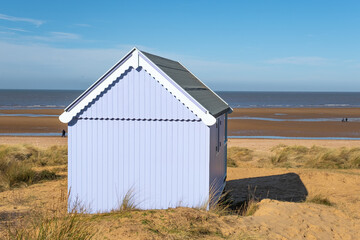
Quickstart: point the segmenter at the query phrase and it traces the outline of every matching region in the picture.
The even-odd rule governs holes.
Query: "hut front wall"
[[[209,128],[146,72],[142,70],[131,69],[125,74],[103,94],[95,100],[69,124],[69,147],[68,186],[71,193],[69,208],[72,208],[76,200],[87,207],[90,212],[107,212],[120,206],[126,194],[130,195],[136,206],[141,209],[161,209],[180,206],[197,207],[207,201],[209,190]]]
[[[217,123],[211,126],[210,129],[210,174],[209,178],[210,190],[211,194],[215,200],[219,197],[222,191],[225,186],[226,167],[226,148],[227,148],[225,136],[225,130],[226,120],[225,114],[217,118]]]

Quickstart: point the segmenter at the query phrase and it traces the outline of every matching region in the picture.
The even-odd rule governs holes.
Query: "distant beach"
[[[235,138],[285,138],[352,139],[360,139],[360,93],[339,93],[269,92],[216,92],[235,109],[229,116],[228,129],[228,136]],[[67,129],[67,125],[62,123],[58,119],[64,108],[83,91],[77,90],[0,90],[0,137],[5,135],[24,136],[60,136],[61,129]],[[347,117],[348,122],[341,122]]]
[[[270,136],[281,137],[326,138],[360,138],[360,108],[260,108],[236,108],[233,113],[229,115],[228,128],[228,137],[262,137],[267,138]],[[19,109],[15,110],[0,110],[0,135],[31,136],[60,136],[61,129],[67,129],[67,125],[60,122],[57,116],[63,112],[63,109]],[[348,122],[341,121],[344,117],[348,118]]]
[[[229,115],[228,128],[228,136],[253,136],[262,137],[271,136],[309,138],[335,138],[360,138],[360,108],[245,108],[241,109],[234,109],[233,113]],[[348,122],[342,122],[342,118],[348,118]]]

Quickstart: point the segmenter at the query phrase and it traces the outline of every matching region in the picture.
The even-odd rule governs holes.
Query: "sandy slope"
[[[259,202],[259,209],[253,216],[241,218],[239,222],[239,229],[252,232],[256,232],[268,239],[357,239],[360,233],[360,220],[352,218],[336,208],[313,204],[282,202],[266,199]]]
[[[360,214],[359,209],[360,171],[341,172],[333,171],[272,169],[250,168],[230,168],[228,172],[229,182],[237,180],[238,184],[232,186],[234,191],[242,192],[241,198],[247,195],[246,179],[255,179],[260,176],[271,179],[278,175],[295,174],[300,176],[300,181],[304,185],[309,196],[320,193],[329,198],[336,206],[327,206],[310,203],[288,202],[266,199],[262,200],[259,204],[259,208],[253,216],[246,217],[209,215],[201,211],[182,208],[171,211],[153,211],[150,216],[145,217],[141,211],[132,213],[126,217],[102,217],[96,220],[94,227],[98,232],[97,238],[101,239],[106,236],[113,240],[118,236],[125,236],[130,239],[152,239],[172,238],[167,236],[151,232],[148,227],[143,225],[144,218],[150,221],[153,227],[160,230],[172,224],[187,225],[193,220],[206,218],[206,221],[201,220],[202,226],[221,232],[221,236],[226,236],[232,239],[237,239],[241,236],[252,237],[263,239],[356,239],[360,234]],[[15,219],[35,206],[50,209],[60,202],[64,203],[62,199],[66,190],[66,179],[37,184],[24,188],[20,188],[0,193],[0,221],[4,227],[5,220]],[[282,188],[271,185],[277,181],[263,184],[259,180],[255,194],[261,193],[264,187],[271,191],[271,196],[275,196],[279,199],[292,189]],[[299,183],[294,183],[295,186],[287,185],[296,189]],[[217,237],[209,236],[209,238],[217,239]]]

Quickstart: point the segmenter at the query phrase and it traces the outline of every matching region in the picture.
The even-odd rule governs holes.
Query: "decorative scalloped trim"
[[[83,107],[80,111],[76,113],[74,117],[76,117],[88,108],[94,103],[95,103],[97,98],[103,94],[107,94],[105,93],[110,90],[114,85],[115,87],[115,82],[119,80],[119,81],[128,74],[131,70],[131,69],[135,69],[131,66],[127,69],[122,73],[121,73],[119,77],[118,77],[107,86],[106,86],[104,90],[102,91],[91,100],[89,102],[87,105]]]
[[[199,122],[203,120],[199,119],[174,119],[150,118],[117,118],[103,117],[99,118],[87,117],[74,117],[74,119],[81,120],[101,120],[120,121],[162,121],[167,122],[165,121],[173,122],[171,121],[178,122]]]
[[[134,67],[130,66],[129,68],[122,73],[121,74],[120,76],[110,83],[109,84],[109,85],[105,87],[103,91],[102,91],[91,100],[90,100],[88,104],[82,108],[79,112],[76,113],[74,117],[78,116],[85,110],[93,104],[100,95],[104,94],[108,91],[114,86],[115,86],[115,82],[119,80],[120,82],[133,68],[135,71]],[[180,102],[192,113],[198,118],[199,118],[197,114],[196,114],[191,110],[190,110],[188,106],[187,106],[175,95],[171,92],[162,84],[145,69],[143,68],[144,71],[154,80],[159,84],[170,94],[176,99]],[[81,118],[84,119],[86,118]],[[119,79],[120,77],[120,81]]]
[[[139,51],[134,48],[132,56],[125,61],[117,70],[112,73],[99,85],[95,88],[83,99],[68,112],[66,111],[59,116],[60,121],[64,123],[68,123],[91,103],[108,89],[115,81],[121,77],[131,68],[136,69],[140,64],[142,68],[155,80],[188,109],[197,117],[201,119],[206,125],[210,126],[216,123],[216,119],[212,115],[207,112],[203,112],[191,99],[174,86],[171,82],[160,74],[159,69],[152,66],[148,63],[144,62],[144,64],[150,67],[153,72],[159,75],[164,80],[160,81],[157,79],[147,70],[145,66],[140,63]],[[184,96],[177,96],[160,82],[168,83],[169,86],[174,87],[175,92],[179,92],[179,94]],[[119,77],[114,76],[114,74],[118,75]],[[185,99],[184,103],[181,99]],[[186,102],[188,102],[188,106]],[[198,114],[194,112],[200,113]]]

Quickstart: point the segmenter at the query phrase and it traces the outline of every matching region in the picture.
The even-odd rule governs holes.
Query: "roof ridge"
[[[142,51],[142,53],[151,55],[165,60],[171,61],[176,63],[180,63],[181,62],[177,61],[167,58],[163,57],[150,53],[143,51],[140,50],[141,53]]]

